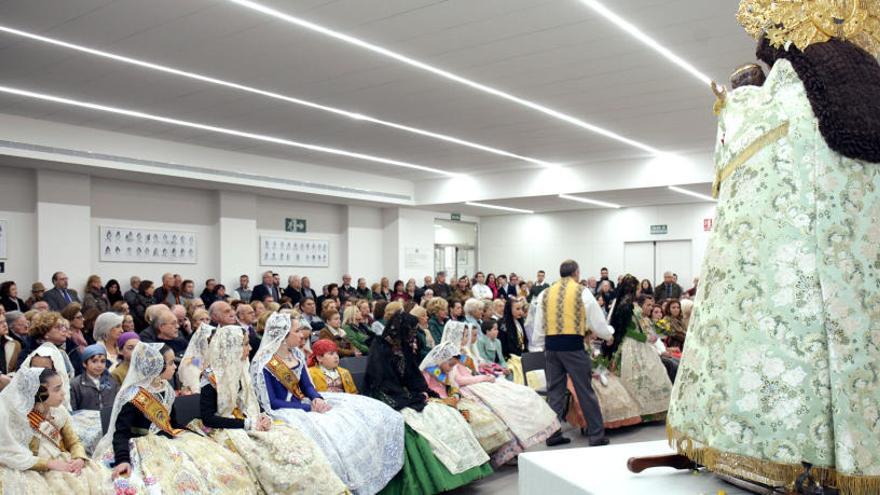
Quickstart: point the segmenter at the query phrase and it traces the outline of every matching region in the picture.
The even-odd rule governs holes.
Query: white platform
[[[721,489],[727,495],[748,495],[748,492],[726,483],[706,472],[695,473],[669,468],[650,469],[638,474],[630,473],[625,465],[629,457],[667,454],[673,452],[665,441],[654,441],[587,448],[555,450],[520,454],[518,464],[518,486],[520,495],[554,495],[577,494],[602,495],[636,495],[641,494],[674,495],[717,495]]]

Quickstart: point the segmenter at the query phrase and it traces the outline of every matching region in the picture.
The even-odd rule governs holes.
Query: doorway
[[[477,269],[477,250],[478,228],[476,223],[435,219],[434,267],[436,272],[445,271],[450,284],[454,284],[457,279],[462,276],[473,277]]]
[[[662,281],[664,272],[670,271],[678,275],[678,284],[685,289],[690,287],[692,279],[692,248],[690,239],[671,241],[626,242],[624,253],[624,270],[640,279],[649,278],[653,286]]]

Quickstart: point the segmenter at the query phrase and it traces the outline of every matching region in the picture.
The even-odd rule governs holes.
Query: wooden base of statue
[[[810,464],[804,464],[804,474],[800,475],[795,484],[794,491],[783,487],[773,487],[731,476],[712,472],[715,476],[739,488],[761,495],[839,495],[839,491],[835,488],[823,487],[816,483],[810,473],[811,468]],[[684,455],[676,454],[651,456],[633,457],[627,461],[627,469],[634,473],[640,473],[647,469],[661,467],[668,467],[680,470],[698,470],[703,468]]]

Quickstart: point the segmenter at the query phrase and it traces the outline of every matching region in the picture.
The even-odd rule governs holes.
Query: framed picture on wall
[[[330,241],[325,239],[309,239],[294,237],[285,237],[260,235],[260,266],[289,266],[312,267],[329,267],[330,255]]]
[[[8,225],[8,221],[0,218],[0,259],[7,259],[8,256],[7,251]]]
[[[198,246],[196,232],[160,230],[110,226],[99,226],[99,259],[103,262],[125,262],[189,264],[197,263]]]

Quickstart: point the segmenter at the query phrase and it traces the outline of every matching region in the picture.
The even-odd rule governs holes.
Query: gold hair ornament
[[[802,51],[811,45],[828,41],[834,38],[848,41],[860,47],[876,57],[880,56],[880,0],[741,0],[737,16],[738,20],[748,33],[758,40],[766,36],[773,46],[787,49],[791,44]]]

